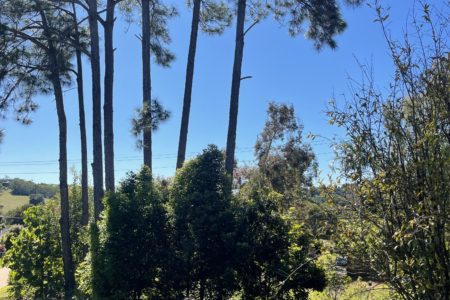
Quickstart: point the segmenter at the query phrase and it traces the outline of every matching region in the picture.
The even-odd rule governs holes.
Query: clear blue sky
[[[330,138],[334,136],[343,137],[339,130],[327,124],[327,118],[324,112],[328,101],[334,94],[339,100],[348,90],[348,76],[360,79],[360,73],[356,59],[373,64],[379,87],[383,88],[392,76],[392,66],[379,24],[374,22],[375,15],[373,10],[364,5],[356,10],[344,6],[343,13],[349,27],[338,39],[339,48],[333,51],[328,49],[318,52],[313,49],[312,43],[301,36],[292,39],[284,28],[270,18],[253,28],[246,39],[243,68],[243,76],[250,75],[254,78],[242,81],[237,138],[237,158],[248,163],[253,159],[252,147],[265,122],[267,102],[274,101],[294,104],[298,116],[304,125],[304,131]],[[210,144],[224,147],[226,140],[234,43],[234,27],[230,27],[222,36],[199,35],[187,151],[190,157]],[[40,107],[33,117],[34,123],[26,127],[14,121],[13,117],[0,121],[0,126],[7,132],[4,141],[0,148],[0,176],[20,177],[37,181],[57,183],[58,179],[58,135],[55,105],[52,97],[37,97]],[[135,35],[140,29],[135,26],[130,26],[118,18],[115,33],[116,58],[114,95],[116,178],[121,179],[128,170],[137,170],[142,162],[141,151],[136,148],[134,138],[130,132],[130,122],[135,110],[141,103],[141,75],[140,44]],[[157,175],[170,176],[174,174],[184,87],[185,69],[190,29],[191,13],[184,5],[184,0],[171,0],[179,6],[180,15],[169,23],[172,40],[171,48],[176,55],[176,60],[168,70],[153,66],[152,73],[153,94],[172,112],[171,118],[154,135],[154,171]],[[76,92],[72,90],[65,93],[69,143],[68,148],[69,165],[79,169],[80,151]],[[391,6],[391,26],[394,36],[398,36],[412,12],[414,0],[386,1],[383,2]],[[324,178],[330,171],[329,165],[333,158],[333,153],[329,144],[320,139],[312,143]],[[86,108],[88,121],[89,145],[91,149],[91,112],[89,64],[84,65]],[[446,1],[434,0],[434,4],[438,6]],[[90,160],[93,153],[89,150]]]

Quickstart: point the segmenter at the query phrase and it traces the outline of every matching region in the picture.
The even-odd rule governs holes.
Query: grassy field
[[[29,201],[29,197],[27,196],[21,196],[11,195],[10,191],[3,191],[1,192],[0,193],[0,213],[3,214],[11,210],[21,206],[28,203]]]

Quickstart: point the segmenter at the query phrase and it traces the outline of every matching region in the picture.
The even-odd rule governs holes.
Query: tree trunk
[[[65,287],[65,299],[71,299],[75,288],[75,284],[70,236],[69,200],[67,178],[67,127],[61,85],[58,75],[51,76],[57,78],[53,80],[54,90],[58,117],[59,135],[59,164],[60,174],[59,178],[61,214],[60,224],[61,228],[62,250]]]
[[[113,91],[114,69],[114,59],[113,36],[113,32],[115,19],[114,15],[115,5],[115,0],[107,0],[106,13],[106,21],[104,25],[105,43],[105,65],[104,88],[104,145],[105,167],[105,186],[107,191],[115,191],[114,161],[114,141],[113,118]]]
[[[83,78],[82,61],[81,50],[77,47],[76,50],[77,74],[77,90],[78,94],[79,114],[79,122],[81,145],[81,187],[82,209],[82,225],[86,226],[89,221],[89,209],[88,180],[88,167],[87,146],[86,127],[85,116],[83,84]],[[79,46],[80,45],[78,28],[75,5],[73,4],[74,23],[75,29],[75,37],[77,46]]]
[[[200,300],[204,300],[205,296],[205,279],[202,278],[200,282],[199,298]]]
[[[101,78],[100,71],[99,38],[97,16],[97,0],[89,0],[88,4],[89,6],[89,25],[90,31],[91,53],[92,92],[93,114],[93,162],[92,166],[93,170],[94,196],[94,214],[95,220],[98,220],[103,207],[102,199],[104,194],[103,185],[103,168],[102,145],[102,135],[101,112],[101,87],[100,82]]]
[[[43,11],[40,11],[44,32],[48,41],[48,46],[47,53],[49,61],[50,73],[50,77],[53,87],[58,118],[59,138],[59,182],[60,196],[61,216],[60,220],[61,236],[61,244],[63,264],[65,299],[71,299],[73,295],[75,287],[75,283],[73,263],[71,248],[70,233],[69,199],[67,177],[67,125],[64,105],[62,88],[60,78],[60,73],[57,53],[52,41],[46,17]]]
[[[232,79],[231,96],[230,101],[229,122],[227,139],[225,167],[228,175],[233,176],[234,161],[236,142],[236,132],[238,115],[239,95],[240,91],[241,75],[244,45],[244,29],[246,9],[246,0],[239,0],[238,3],[237,16],[236,35],[234,59]]]
[[[186,148],[188,131],[190,110],[191,102],[193,81],[195,62],[196,49],[197,45],[197,40],[200,16],[200,8],[202,0],[194,0],[193,12],[192,19],[190,40],[186,73],[185,89],[184,93],[183,106],[182,117],[180,129],[178,152],[176,168],[181,168],[185,160]]]
[[[150,70],[151,66],[150,55],[150,36],[151,32],[150,27],[150,0],[142,0],[142,55],[143,97],[143,106],[146,111],[145,117],[149,119],[147,122],[151,122],[151,75]],[[143,137],[143,153],[144,165],[152,169],[152,131],[150,126],[144,126]],[[148,125],[150,123],[145,123]]]
[[[81,188],[82,210],[82,225],[86,226],[89,221],[89,204],[88,181],[88,167],[87,144],[85,114],[84,104],[83,85],[82,64],[81,55],[81,51],[76,50],[77,70],[77,85],[78,93],[79,115],[79,122],[81,142]]]

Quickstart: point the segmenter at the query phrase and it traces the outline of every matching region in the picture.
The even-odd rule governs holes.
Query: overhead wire
[[[58,160],[32,160],[28,161],[0,161],[0,167],[21,167],[44,166],[48,166],[58,164]],[[0,172],[0,175],[28,175],[51,174],[58,174],[58,171],[30,171],[28,172]],[[143,160],[141,156],[136,155],[136,156],[120,156],[115,159],[116,162],[126,162]],[[177,153],[163,153],[152,156],[154,160],[172,159],[177,157]],[[248,153],[254,151],[254,147],[243,147],[237,149],[235,153]],[[188,158],[192,158],[201,153],[201,150],[196,152],[188,152],[187,154]],[[162,169],[174,168],[174,166],[153,166],[153,169],[157,170]],[[77,164],[81,163],[81,159],[67,159],[68,163]],[[330,142],[314,142],[309,145],[330,145]],[[335,154],[331,151],[326,152],[314,153],[317,155],[324,155]],[[255,163],[255,159],[251,160],[239,160],[240,163]],[[116,169],[115,172],[125,172],[131,169]]]

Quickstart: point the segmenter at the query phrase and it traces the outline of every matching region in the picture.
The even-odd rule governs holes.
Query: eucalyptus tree
[[[139,37],[141,41],[142,51],[142,76],[143,82],[142,86],[143,98],[143,102],[142,109],[138,110],[138,115],[134,121],[133,128],[133,132],[138,138],[138,146],[142,147],[144,164],[152,170],[152,131],[156,130],[160,122],[165,120],[169,117],[168,113],[156,99],[152,99],[151,66],[152,53],[156,64],[165,67],[169,67],[175,56],[167,47],[171,40],[168,29],[167,20],[177,15],[175,7],[165,5],[162,0],[129,0],[121,3],[122,10],[125,12],[130,22],[134,21],[136,7],[139,8],[138,15],[140,15],[141,33]],[[158,117],[165,116],[161,118]]]
[[[260,134],[255,145],[255,154],[258,166],[263,182],[277,192],[284,195],[283,203],[280,203],[283,209],[288,209],[294,205],[298,207],[300,199],[305,199],[309,190],[312,186],[312,180],[316,174],[316,165],[315,156],[310,146],[304,143],[303,134],[303,128],[296,117],[294,107],[291,105],[272,103],[269,104],[267,111],[268,117],[262,132]]]
[[[185,87],[183,102],[183,107],[178,148],[177,163],[176,168],[181,168],[185,160],[186,149],[192,92],[193,81],[198,34],[199,26],[205,32],[211,34],[222,34],[226,27],[227,27],[231,24],[232,16],[226,3],[222,1],[219,2],[211,0],[194,0],[188,2],[188,6],[192,6],[192,18],[189,48],[187,61]]]
[[[64,105],[63,86],[70,84],[69,70],[71,69],[70,59],[72,54],[66,44],[60,41],[61,32],[70,32],[72,23],[69,16],[57,8],[54,1],[11,1],[5,0],[0,2],[1,10],[0,32],[6,51],[2,56],[2,61],[11,67],[2,77],[2,81],[7,80],[14,82],[12,93],[16,96],[28,99],[37,94],[54,94],[58,120],[59,138],[59,180],[61,215],[60,225],[61,229],[61,244],[64,274],[65,296],[68,300],[72,297],[75,286],[70,237],[69,201],[68,196],[67,169],[67,123]]]
[[[258,23],[272,13],[276,20],[288,25],[288,29],[291,36],[296,36],[304,31],[303,24],[307,22],[306,38],[312,40],[316,49],[320,49],[325,46],[336,48],[337,45],[334,37],[345,29],[346,23],[342,18],[337,0],[326,0],[322,1],[308,0],[277,0],[267,1],[237,0],[237,17],[234,59],[232,75],[232,81],[230,102],[229,119],[226,150],[226,169],[228,174],[232,177],[235,160],[236,134],[241,81],[247,77],[241,77],[244,49],[245,35]],[[362,0],[346,0],[343,2],[353,5],[361,4]],[[245,29],[245,25],[247,18],[251,20],[250,25]]]

